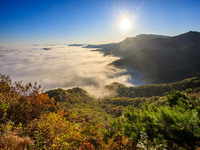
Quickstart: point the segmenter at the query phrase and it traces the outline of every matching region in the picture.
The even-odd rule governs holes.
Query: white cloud
[[[20,81],[22,80],[24,84],[37,81],[37,83],[41,85],[46,90],[54,88],[65,88],[80,87],[86,90],[94,96],[99,97],[109,96],[112,92],[107,91],[103,87],[114,82],[118,82],[130,86],[133,84],[129,83],[131,76],[126,74],[126,70],[118,69],[112,66],[106,66],[110,63],[118,59],[119,58],[113,57],[104,57],[101,53],[78,47],[72,47],[62,46],[62,48],[58,46],[49,46],[52,50],[45,51],[42,46],[33,47],[13,48],[2,48],[0,51],[0,73],[10,75],[12,80],[16,81]]]

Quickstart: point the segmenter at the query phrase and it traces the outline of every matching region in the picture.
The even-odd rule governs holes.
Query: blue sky
[[[0,0],[0,43],[3,44],[30,44],[53,43],[58,44],[81,43],[92,43],[90,44],[100,43],[121,42],[125,37],[135,36],[142,33],[151,34],[176,35],[190,31],[200,31],[200,0],[31,0]],[[131,19],[132,27],[129,31],[124,32],[119,27],[119,22],[123,17]]]

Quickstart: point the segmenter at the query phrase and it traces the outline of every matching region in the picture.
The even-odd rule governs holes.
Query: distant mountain
[[[134,51],[139,49],[153,47],[151,46],[152,41],[158,38],[162,39],[163,38],[168,38],[168,36],[159,35],[147,34],[142,34],[135,37],[129,37],[127,38],[123,41],[119,43],[113,44],[104,48],[99,51],[103,52],[106,55],[113,55],[121,57],[127,57],[134,53]]]
[[[44,50],[51,50],[51,48],[41,48]]]
[[[166,83],[178,81],[188,77],[196,76],[200,75],[200,32],[194,32],[190,31],[190,32],[182,34],[177,36],[171,37],[156,35],[147,35],[143,34],[131,38],[127,38],[123,41],[114,45],[105,48],[100,50],[106,55],[111,54],[121,57],[123,59],[113,62],[114,65],[121,68],[127,68],[139,71],[143,73],[144,79],[152,83]]]
[[[173,37],[159,35],[155,35],[149,34],[151,35],[146,34],[142,34],[135,37],[127,38],[123,41],[119,43],[112,45],[102,49],[101,51],[106,55],[113,55],[118,56],[124,58],[134,54],[135,51],[146,48],[150,49],[161,50],[175,50],[183,48],[190,45],[190,44],[194,44],[200,42],[200,36],[199,32],[194,32],[190,31],[190,32]]]
[[[106,44],[94,45],[88,45],[83,48],[104,48],[114,45],[116,43],[108,43],[110,44]]]
[[[41,46],[38,44],[34,44],[31,46]]]
[[[78,47],[85,46],[85,44],[70,44],[67,46],[73,46]]]

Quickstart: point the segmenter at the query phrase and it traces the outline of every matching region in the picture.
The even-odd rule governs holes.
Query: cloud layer
[[[20,81],[22,80],[24,84],[37,81],[45,90],[56,88],[65,88],[80,87],[86,90],[91,94],[97,97],[101,97],[108,96],[113,93],[106,91],[103,87],[113,82],[118,82],[126,85],[131,87],[131,77],[126,70],[118,69],[112,66],[108,66],[108,64],[118,59],[119,58],[113,57],[106,57],[102,54],[96,51],[91,51],[90,49],[86,49],[78,47],[58,46],[53,46],[37,46],[18,48],[0,48],[0,73],[10,75],[12,80],[16,81]],[[49,48],[49,50],[45,50],[42,48]]]

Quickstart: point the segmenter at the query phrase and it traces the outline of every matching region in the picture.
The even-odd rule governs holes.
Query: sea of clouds
[[[94,49],[88,49],[79,47],[57,46],[53,45],[41,46],[34,45],[36,46],[20,47],[0,47],[0,73],[9,75],[13,81],[22,81],[23,84],[30,82],[34,83],[35,81],[42,86],[43,89],[46,90],[60,88],[66,89],[76,87],[80,87],[86,90],[92,95],[96,97],[101,97],[110,96],[115,93],[108,91],[103,87],[114,82],[118,82],[123,84],[127,86],[133,86],[132,82],[132,78],[128,71],[124,69],[115,68],[115,66],[107,65],[120,58],[109,56],[103,56],[103,54],[97,51],[91,51]]]

